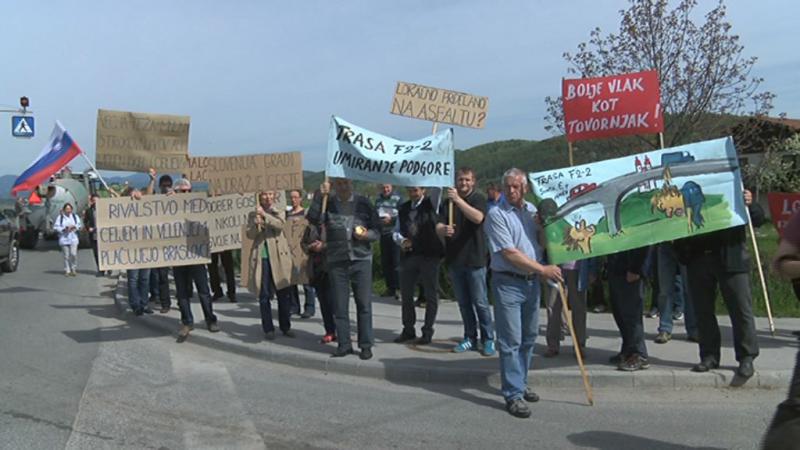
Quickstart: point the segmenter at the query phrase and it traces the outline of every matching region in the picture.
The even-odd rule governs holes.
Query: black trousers
[[[698,328],[699,348],[700,358],[713,357],[718,363],[720,359],[721,335],[715,312],[715,300],[718,285],[731,318],[736,360],[740,362],[743,357],[758,357],[759,350],[752,307],[752,298],[749,272],[727,272],[721,269],[721,264],[713,254],[704,254],[696,257],[687,264],[687,282],[691,300],[694,306]]]
[[[98,243],[96,239],[92,239],[91,241],[91,245],[93,254],[97,269],[99,271],[98,248]]]
[[[414,301],[414,291],[416,286],[419,282],[422,287],[421,293],[425,298],[425,319],[421,334],[431,337],[434,332],[434,325],[438,310],[438,281],[441,258],[415,255],[403,257],[400,264],[400,286],[402,301],[402,318],[403,332],[408,335],[415,334],[416,316]]]
[[[392,293],[399,288],[398,275],[400,255],[400,251],[398,246],[393,240],[392,234],[382,234],[380,239],[381,259],[382,270],[387,289]]]
[[[227,250],[220,252],[211,254],[211,261],[208,265],[208,269],[210,276],[210,283],[213,294],[217,297],[222,297],[221,281],[219,275],[218,265],[221,261],[225,274],[227,289],[227,294],[229,298],[235,298],[236,288],[236,284],[233,259],[232,250]]]
[[[622,338],[621,353],[624,358],[634,354],[638,354],[643,357],[648,357],[644,336],[643,315],[643,278],[631,283],[627,281],[625,274],[615,274],[609,273],[608,278],[612,313]]]

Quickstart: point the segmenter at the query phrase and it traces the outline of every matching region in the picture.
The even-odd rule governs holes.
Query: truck
[[[677,164],[686,163],[695,161],[695,157],[688,152],[684,151],[676,151],[674,152],[665,153],[661,155],[661,166],[664,167]]]
[[[55,238],[56,234],[53,229],[53,225],[64,205],[69,202],[73,207],[73,212],[82,218],[89,205],[89,196],[97,192],[99,181],[99,176],[89,168],[82,173],[73,173],[68,170],[63,170],[52,177],[48,183],[41,185],[31,192],[28,198],[18,205],[18,214],[20,246],[26,249],[35,249],[40,236],[49,239]],[[90,245],[88,233],[85,228],[80,233],[80,247],[86,247]]]

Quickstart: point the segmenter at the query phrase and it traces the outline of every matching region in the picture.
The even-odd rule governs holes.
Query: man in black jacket
[[[425,189],[421,187],[408,187],[409,200],[400,205],[398,212],[398,219],[394,234],[394,240],[401,250],[400,275],[400,286],[402,301],[402,314],[403,330],[401,334],[394,342],[401,343],[416,339],[415,327],[416,319],[414,300],[414,290],[418,282],[421,281],[426,304],[425,320],[422,329],[422,336],[416,340],[417,344],[425,345],[431,342],[434,331],[433,327],[438,309],[438,279],[439,267],[444,251],[443,245],[436,232],[437,214],[429,198],[425,196]]]
[[[754,373],[753,361],[759,353],[752,307],[752,298],[750,280],[750,259],[747,252],[745,226],[743,225],[676,241],[675,245],[680,262],[687,265],[687,281],[689,296],[694,306],[698,326],[700,362],[691,369],[695,372],[705,372],[719,367],[721,342],[720,330],[715,314],[716,291],[719,286],[732,322],[735,355],[739,365],[736,373],[743,378],[750,378]],[[760,205],[752,203],[752,194],[745,189],[743,198],[750,211],[750,216],[754,226],[760,226],[766,220]]]
[[[635,371],[649,368],[648,356],[644,337],[643,314],[643,281],[642,276],[644,263],[647,255],[647,247],[643,247],[625,251],[608,256],[608,278],[612,312],[622,338],[621,350],[619,354],[611,358],[610,363],[618,365],[618,370],[629,371]]]

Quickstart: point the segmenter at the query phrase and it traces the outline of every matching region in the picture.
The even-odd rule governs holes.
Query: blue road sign
[[[20,137],[29,138],[33,137],[35,132],[35,124],[34,117],[30,116],[12,116],[12,136],[16,137]]]

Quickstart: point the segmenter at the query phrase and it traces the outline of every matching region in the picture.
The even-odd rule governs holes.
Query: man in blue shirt
[[[530,416],[530,410],[525,402],[536,402],[540,398],[527,385],[528,372],[538,331],[538,315],[540,299],[540,276],[548,280],[563,282],[561,271],[557,265],[541,265],[542,250],[537,239],[539,228],[534,218],[535,208],[523,199],[528,187],[527,177],[520,169],[512,168],[503,175],[503,184],[505,197],[498,206],[488,210],[485,225],[491,257],[492,287],[495,304],[495,322],[501,374],[501,388],[508,412],[516,417],[525,418]]]

